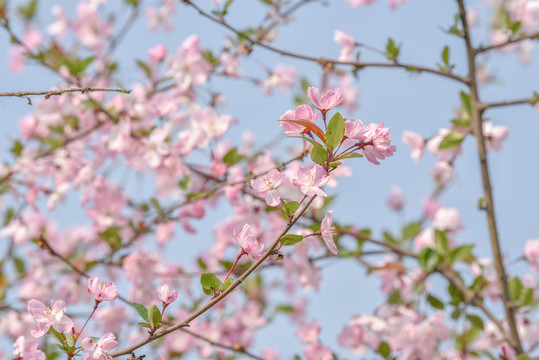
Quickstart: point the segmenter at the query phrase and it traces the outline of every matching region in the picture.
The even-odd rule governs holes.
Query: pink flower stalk
[[[99,339],[97,344],[93,339],[89,337],[84,338],[81,342],[82,347],[87,353],[82,360],[107,360],[111,359],[110,355],[106,352],[118,346],[118,342],[117,342],[114,334],[110,332],[105,334]]]
[[[45,353],[38,349],[38,343],[35,341],[27,341],[24,336],[19,336],[13,346],[15,348],[13,354],[14,360],[21,360],[25,359],[38,360],[45,360],[46,358]]]
[[[322,94],[318,88],[312,87],[308,87],[308,97],[316,107],[324,113],[343,102],[344,100],[341,96],[339,88],[327,91]]]
[[[339,57],[338,58],[339,61],[351,61],[353,54],[356,44],[354,38],[350,35],[344,32],[339,30],[335,30],[333,40],[339,44],[341,48]]]
[[[424,152],[425,147],[426,143],[425,139],[419,134],[411,131],[404,131],[402,137],[402,142],[410,146],[411,148],[411,157],[417,164],[421,158]]]
[[[401,210],[404,206],[406,202],[405,198],[402,196],[402,192],[400,188],[396,186],[392,188],[391,193],[387,201],[388,206],[394,211],[397,212]]]
[[[493,150],[500,151],[502,146],[503,141],[508,137],[509,133],[507,127],[503,126],[496,126],[491,123],[487,121],[483,123],[483,130],[486,143],[486,151]]]
[[[246,223],[238,235],[234,229],[234,237],[235,241],[239,244],[243,251],[251,256],[255,259],[259,259],[263,255],[264,251],[264,244],[260,243],[255,236],[250,230],[250,225]]]
[[[281,116],[280,120],[305,120],[310,121],[314,123],[318,117],[318,113],[313,113],[312,108],[308,105],[304,104],[297,107],[296,110],[290,110],[286,112]],[[295,135],[303,133],[307,133],[310,131],[303,126],[290,122],[285,121],[281,121],[280,124],[285,131],[284,133],[287,135]]]
[[[332,254],[337,255],[339,251],[334,243],[333,236],[337,234],[337,230],[335,226],[332,226],[332,211],[328,211],[328,212],[322,221],[321,224],[320,232],[325,243],[329,250]]]
[[[363,141],[366,143],[372,142],[372,145],[366,145],[362,151],[363,155],[372,163],[378,165],[380,164],[377,159],[383,160],[387,157],[391,157],[396,150],[396,146],[391,144],[391,139],[388,128],[383,128],[384,124],[382,123],[378,125],[374,124],[368,124],[369,132],[368,130],[366,134],[367,138]]]
[[[273,169],[267,174],[255,180],[250,180],[251,186],[258,194],[260,196],[265,198],[266,203],[270,206],[276,206],[280,203],[281,199],[281,195],[277,187],[282,183],[284,178],[284,174],[280,172],[276,169]]]
[[[299,171],[298,175],[298,179],[293,179],[292,181],[295,186],[299,187],[302,193],[307,196],[312,196],[317,195],[326,198],[327,194],[319,188],[323,186],[331,179],[331,175],[328,175],[327,171],[323,167],[318,164],[311,164],[313,165],[302,166]]]
[[[96,302],[106,301],[110,301],[114,300],[118,297],[117,290],[117,286],[113,283],[108,283],[103,281],[99,281],[98,277],[93,277],[88,279],[88,283],[87,290],[89,294],[93,296]]]
[[[165,284],[158,290],[159,297],[164,306],[172,303],[177,300],[178,295],[178,291],[170,291],[169,285]]]
[[[31,335],[37,338],[42,336],[49,331],[49,327],[53,326],[56,331],[64,333],[71,332],[74,328],[74,324],[70,317],[65,315],[66,307],[65,302],[61,300],[55,301],[51,301],[53,307],[48,307],[40,301],[35,299],[33,299],[28,302],[27,311],[39,325],[36,330],[31,331]]]

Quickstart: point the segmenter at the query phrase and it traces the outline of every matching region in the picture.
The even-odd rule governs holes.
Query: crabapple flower
[[[280,192],[276,188],[282,183],[284,178],[284,174],[280,172],[276,169],[273,169],[267,174],[255,180],[250,181],[252,188],[257,192],[259,196],[264,197],[266,202],[270,206],[276,206],[280,203],[281,199]]]
[[[345,100],[341,96],[340,89],[338,88],[331,90],[326,91],[322,94],[318,88],[312,87],[308,87],[308,97],[316,107],[324,113],[343,102]]]
[[[483,129],[486,145],[486,151],[492,150],[501,151],[502,142],[508,137],[509,133],[507,127],[503,126],[496,126],[491,123],[487,121],[483,123]]]
[[[274,70],[270,73],[269,77],[264,81],[262,86],[263,90],[266,95],[271,95],[273,88],[277,88],[281,91],[286,91],[295,83],[297,76],[297,72],[295,67],[291,66],[277,65]]]
[[[332,211],[328,211],[328,212],[322,221],[321,224],[320,232],[325,243],[329,250],[332,254],[337,255],[339,251],[334,243],[333,236],[337,234],[337,230],[335,226],[332,225]]]
[[[423,154],[426,142],[424,138],[420,134],[410,131],[404,131],[402,137],[402,142],[410,146],[411,148],[411,158],[416,161],[416,164],[420,160]]]
[[[309,105],[304,104],[297,107],[296,110],[290,110],[286,112],[281,116],[280,120],[305,120],[310,121],[314,123],[319,115],[313,112],[312,109]],[[290,122],[285,121],[281,121],[280,124],[285,131],[284,133],[287,135],[295,135],[309,132],[309,130],[303,126]]]
[[[45,360],[46,358],[45,353],[37,349],[39,344],[35,341],[27,341],[24,336],[19,336],[13,346],[15,348],[13,352],[13,356],[15,360],[29,359],[36,360]]]
[[[163,305],[168,305],[172,303],[177,299],[178,295],[178,291],[170,291],[169,285],[165,284],[158,291],[159,297]]]
[[[455,208],[440,208],[436,213],[433,222],[433,226],[437,229],[441,231],[447,232],[451,234],[455,234],[459,233],[463,230],[462,219],[457,209]]]
[[[33,299],[28,302],[27,311],[39,325],[36,330],[31,331],[31,335],[37,338],[42,336],[49,331],[49,327],[53,326],[56,331],[64,333],[72,331],[74,328],[74,324],[70,317],[65,315],[66,307],[65,301],[60,300],[56,301],[51,301],[53,307],[48,307],[40,301],[35,299]]]
[[[310,323],[300,323],[298,329],[295,334],[301,341],[302,343],[307,344],[314,344],[318,343],[318,338],[321,331],[320,327],[315,319]]]
[[[396,186],[392,188],[391,193],[387,201],[388,206],[394,211],[398,212],[399,211],[403,208],[406,202],[405,198],[402,196],[402,192],[400,188]]]
[[[107,360],[112,357],[105,351],[111,350],[117,346],[118,346],[118,342],[117,342],[114,334],[110,332],[105,334],[96,342],[92,338],[88,337],[84,338],[81,343],[82,347],[87,353],[82,360]]]
[[[362,151],[363,155],[372,163],[378,165],[380,164],[378,159],[382,160],[393,155],[396,150],[396,146],[391,144],[391,139],[388,128],[384,128],[384,123],[377,125],[373,123],[368,125],[368,130],[366,133],[366,138],[364,141],[372,144],[365,145]]]
[[[529,263],[531,267],[534,272],[539,273],[539,239],[530,239],[525,243],[524,248],[524,256],[525,258]]]
[[[344,32],[339,30],[335,30],[333,40],[339,44],[341,48],[340,53],[338,60],[341,61],[351,61],[355,47],[356,46],[354,38],[350,35]]]
[[[328,175],[326,171],[323,167],[318,164],[311,164],[313,165],[302,166],[299,171],[298,175],[298,179],[293,179],[292,181],[295,186],[299,187],[302,193],[307,196],[312,196],[316,195],[326,197],[327,195],[320,187],[324,186],[331,179],[331,175]]]
[[[238,235],[234,229],[234,237],[235,241],[239,244],[243,251],[251,256],[256,259],[260,258],[263,254],[264,250],[264,244],[260,243],[257,239],[253,233],[251,233],[249,224],[246,223]]]
[[[99,281],[98,277],[93,277],[88,279],[88,283],[87,290],[89,294],[93,296],[96,302],[106,301],[110,301],[115,300],[118,296],[117,291],[117,287],[114,283],[110,283],[102,281]]]
[[[452,183],[456,176],[456,172],[453,165],[446,161],[438,161],[430,170],[430,174],[436,182],[438,186],[445,187]]]

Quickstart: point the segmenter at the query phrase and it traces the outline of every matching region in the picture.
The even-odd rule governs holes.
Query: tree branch
[[[525,35],[520,35],[519,37],[507,40],[507,41],[497,44],[485,46],[482,46],[474,50],[475,54],[480,54],[478,53],[486,52],[491,50],[500,48],[510,44],[518,42],[529,39],[533,39],[535,38],[539,39],[539,31],[537,32]]]
[[[61,94],[68,93],[79,92],[83,93],[94,92],[120,92],[128,94],[131,93],[131,90],[119,88],[98,88],[86,87],[82,88],[73,88],[63,89],[44,91],[32,91],[10,92],[0,92],[0,97],[16,97],[27,98],[29,105],[33,104],[28,96],[35,96],[44,95],[44,99],[48,99],[52,96],[63,95]]]

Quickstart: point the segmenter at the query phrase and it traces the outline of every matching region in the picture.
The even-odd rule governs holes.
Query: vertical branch
[[[475,59],[477,52],[472,45],[466,15],[464,0],[457,0],[459,8],[459,12],[463,27],[463,36],[465,41],[469,72],[469,83],[473,123],[472,121],[473,130],[477,143],[483,187],[491,245],[497,275],[500,285],[500,290],[505,312],[506,319],[509,327],[511,345],[519,355],[523,352],[520,338],[518,332],[515,317],[514,309],[509,294],[507,276],[504,268],[496,222],[493,198],[491,185],[482,124],[482,116],[483,110],[479,97],[476,76],[476,72]]]

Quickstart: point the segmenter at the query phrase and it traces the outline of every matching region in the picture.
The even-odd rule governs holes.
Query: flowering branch
[[[251,38],[244,33],[227,23],[224,19],[215,17],[206,12],[189,0],[181,0],[186,4],[192,7],[199,12],[199,14],[208,19],[223,26],[233,32],[240,37],[250,42],[251,45],[255,45],[284,56],[315,62],[321,65],[325,68],[329,66],[340,65],[348,65],[360,70],[364,68],[372,67],[395,68],[402,68],[409,71],[430,73],[446,77],[465,84],[469,83],[468,77],[462,77],[451,73],[413,64],[407,64],[396,61],[386,63],[374,62],[356,62],[342,61],[305,55],[280,49]]]
[[[48,99],[52,96],[63,95],[61,94],[68,93],[79,92],[83,93],[94,92],[120,92],[128,94],[131,93],[131,90],[120,88],[100,88],[85,87],[81,88],[73,88],[63,89],[44,91],[33,91],[11,92],[0,92],[0,97],[16,97],[27,98],[30,105],[31,102],[28,96],[40,95],[44,95],[44,99]]]

